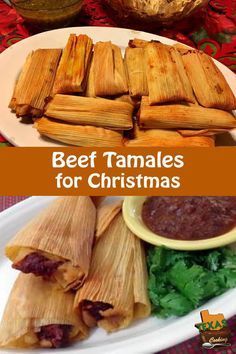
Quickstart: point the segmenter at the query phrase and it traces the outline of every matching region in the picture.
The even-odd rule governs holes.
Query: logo
[[[204,310],[200,312],[202,322],[194,325],[199,330],[202,342],[202,347],[206,349],[214,349],[212,348],[218,349],[225,347],[231,346],[230,339],[231,334],[226,321],[223,314],[219,313],[220,314],[209,314],[209,310]]]

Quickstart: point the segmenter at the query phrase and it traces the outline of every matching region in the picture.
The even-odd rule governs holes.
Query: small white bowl
[[[144,223],[142,219],[141,213],[143,204],[147,197],[138,197],[132,196],[130,197],[126,197],[123,204],[123,216],[126,223],[129,229],[136,235],[143,240],[151,244],[158,246],[164,246],[171,249],[180,250],[191,251],[208,249],[221,247],[236,242],[236,228],[222,235],[206,239],[200,240],[189,241],[170,239],[156,234],[149,229]]]

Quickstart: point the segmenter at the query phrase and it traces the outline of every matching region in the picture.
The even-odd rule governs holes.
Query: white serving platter
[[[16,146],[24,147],[47,146],[63,146],[63,145],[48,139],[42,138],[32,124],[24,124],[12,113],[8,107],[16,80],[22,68],[28,53],[39,48],[61,48],[65,47],[68,38],[71,33],[82,34],[86,34],[92,38],[95,43],[99,41],[111,41],[119,46],[124,51],[130,39],[137,38],[147,40],[158,40],[165,44],[173,45],[177,42],[167,38],[144,32],[119,28],[95,27],[73,27],[44,32],[23,40],[10,47],[0,55],[0,75],[1,79],[0,90],[0,133],[11,143]],[[236,75],[222,64],[216,61],[217,65],[224,75],[236,95]]]
[[[233,289],[218,297],[213,299],[200,308],[181,318],[171,318],[164,320],[153,317],[137,322],[132,326],[127,329],[119,331],[115,333],[107,335],[103,330],[99,329],[94,330],[89,339],[77,343],[71,347],[63,349],[28,350],[17,351],[2,349],[0,353],[16,353],[33,354],[38,353],[47,354],[52,353],[56,354],[60,353],[67,354],[95,354],[99,353],[116,354],[150,354],[164,349],[173,346],[198,334],[194,324],[200,322],[200,309],[208,309],[212,314],[223,313],[227,319],[236,314],[235,300],[236,296],[236,289]],[[5,246],[12,236],[32,218],[52,201],[56,197],[32,197],[0,213],[0,276],[1,280],[0,313],[1,317],[11,289],[17,276],[18,272],[12,269],[9,261],[4,255],[4,250]],[[109,197],[107,200],[108,204],[112,199],[121,197]],[[199,347],[199,353],[202,348]]]

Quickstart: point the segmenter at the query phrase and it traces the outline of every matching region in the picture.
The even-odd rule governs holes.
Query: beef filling
[[[12,265],[13,268],[21,271],[24,273],[32,273],[37,276],[46,276],[50,277],[57,269],[63,262],[49,259],[42,255],[36,252],[32,252],[20,261],[17,263]]]
[[[100,313],[100,311],[105,311],[111,308],[113,308],[114,307],[110,304],[99,301],[91,302],[93,301],[84,300],[82,304],[82,310],[88,311],[91,316],[97,321],[102,320],[103,318],[103,317]]]
[[[233,229],[236,225],[236,197],[148,197],[144,204],[142,211],[142,218],[147,227],[157,234],[169,238],[181,240],[196,240],[205,239],[221,235]]]
[[[64,325],[52,324],[53,325],[42,326],[40,330],[37,334],[39,340],[42,341],[46,341],[50,342],[52,348],[59,348],[67,346],[69,342],[69,333],[72,327],[73,326],[68,325]]]

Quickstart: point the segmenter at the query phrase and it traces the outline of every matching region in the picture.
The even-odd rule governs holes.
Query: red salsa
[[[143,205],[142,212],[142,218],[147,227],[155,233],[168,238],[180,240],[197,240],[210,238],[222,235],[232,229],[236,226],[236,197],[148,197]]]

